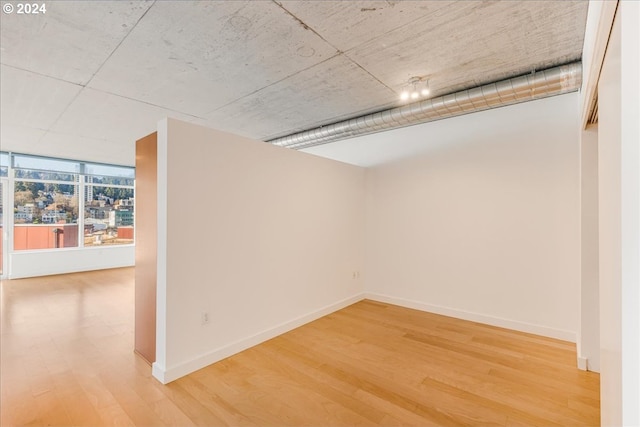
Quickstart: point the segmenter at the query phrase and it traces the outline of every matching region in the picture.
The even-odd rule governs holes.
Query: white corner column
[[[601,420],[603,426],[640,426],[640,278],[640,124],[638,119],[640,115],[640,2],[623,0],[619,4],[598,85],[599,109],[599,220],[600,276]]]
[[[621,14],[621,102],[622,106],[621,121],[621,236],[621,274],[622,356],[622,424],[626,426],[640,426],[640,2],[633,0],[624,0],[620,2]]]

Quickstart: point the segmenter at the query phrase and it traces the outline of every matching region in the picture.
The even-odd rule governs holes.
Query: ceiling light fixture
[[[425,97],[429,95],[430,91],[428,85],[428,79],[421,77],[414,76],[416,77],[411,77],[408,81],[408,83],[400,94],[400,98],[402,101],[406,101],[410,99],[415,100],[421,97]]]

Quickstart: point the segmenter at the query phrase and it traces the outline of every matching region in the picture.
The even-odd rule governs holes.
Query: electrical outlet
[[[359,271],[353,271],[352,275],[352,279],[357,279],[361,276],[360,275]]]
[[[202,312],[201,319],[201,324],[204,325],[208,324],[210,320],[209,315],[209,313],[205,311],[206,312]]]

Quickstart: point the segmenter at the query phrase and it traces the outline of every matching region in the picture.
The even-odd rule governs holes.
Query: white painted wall
[[[625,426],[640,426],[640,3],[632,0],[623,0],[621,6],[622,27],[621,32],[621,101],[622,105],[621,118],[621,181],[622,214],[621,223],[622,240],[621,257],[622,331],[622,421]]]
[[[579,328],[580,266],[579,97],[574,93],[468,115],[412,127],[414,136],[427,148],[422,154],[369,169],[368,176],[366,291],[375,298],[403,305],[573,341]],[[404,144],[403,140],[393,139],[390,131],[388,144]],[[432,137],[444,133],[444,138]]]
[[[153,367],[154,376],[165,383],[358,300],[362,298],[363,280],[352,278],[353,272],[363,269],[365,169],[278,147],[230,134],[169,119],[160,125],[158,133],[159,180],[159,219],[159,263],[157,360]],[[203,311],[209,314],[209,324],[201,325]]]
[[[603,426],[640,426],[640,278],[640,151],[640,64],[640,3],[633,1],[621,1],[611,35],[598,85],[599,109],[599,144],[600,274],[601,418]]]
[[[70,248],[42,251],[17,251],[9,254],[9,263],[10,269],[9,278],[13,279],[96,270],[135,266],[135,245],[123,245],[123,246],[79,248]]]
[[[581,184],[581,288],[580,311],[580,325],[577,344],[578,366],[582,369],[599,372],[600,368],[600,351],[599,288],[599,254],[598,231],[599,227],[598,218],[598,130],[596,125],[582,132],[581,137],[581,162],[580,166]]]
[[[601,399],[601,420],[603,426],[622,426],[622,382],[621,352],[622,348],[621,325],[621,291],[620,282],[621,236],[620,219],[621,215],[620,180],[620,112],[621,108],[620,89],[620,22],[618,18],[614,26],[598,86],[599,108],[599,189],[600,225],[599,229],[600,255],[600,307],[601,329],[600,343],[601,347],[601,375],[600,379]]]

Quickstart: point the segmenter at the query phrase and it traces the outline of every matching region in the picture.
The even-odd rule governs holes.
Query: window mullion
[[[78,181],[78,243],[78,247],[82,248],[84,247],[85,213],[85,175],[80,174]]]

